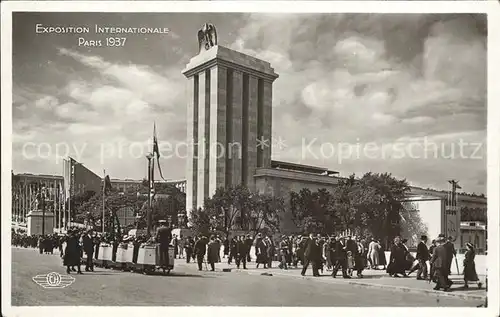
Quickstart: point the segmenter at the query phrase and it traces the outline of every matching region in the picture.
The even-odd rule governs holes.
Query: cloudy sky
[[[273,137],[283,139],[282,145],[273,147],[273,159],[328,167],[345,175],[387,171],[418,186],[446,189],[448,179],[457,178],[465,191],[486,193],[486,20],[484,16],[459,15],[321,14],[156,14],[134,13],[127,14],[65,13],[15,13],[13,21],[13,172],[62,174],[62,166],[57,156],[69,154],[100,175],[105,168],[112,178],[144,178],[146,170],[145,160],[155,120],[159,140],[176,146],[186,140],[186,80],[180,71],[197,52],[196,30],[206,21],[216,24],[220,44],[269,61],[280,76],[273,86]],[[84,47],[78,45],[78,35],[36,34],[35,24],[68,26],[75,25],[92,27],[96,24],[112,26],[135,27],[140,26],[170,28],[170,34],[128,35],[124,47]],[[163,146],[161,163],[164,177],[179,180],[185,176],[185,148],[180,145],[177,157]],[[83,36],[90,41],[105,38],[92,33]]]

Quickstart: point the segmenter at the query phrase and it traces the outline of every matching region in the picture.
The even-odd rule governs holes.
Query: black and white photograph
[[[462,313],[498,315],[498,138],[498,103],[490,103],[493,73],[489,72],[493,35],[491,6],[475,4],[469,12],[449,2],[449,10],[432,10],[432,1],[424,2],[428,9],[378,2],[347,9],[314,3],[314,12],[298,12],[293,2],[259,4],[257,10],[230,1],[226,13],[222,2],[213,7],[177,2],[157,7],[149,2],[116,2],[107,7],[81,2],[77,7],[47,2],[48,6],[22,4],[2,6],[2,274],[3,299],[8,300],[10,316],[24,316],[14,309],[40,307],[181,307],[185,306],[351,308],[361,307],[460,308]]]

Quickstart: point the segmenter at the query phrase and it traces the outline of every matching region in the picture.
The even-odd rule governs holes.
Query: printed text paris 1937
[[[80,35],[77,39],[77,45],[81,47],[122,47],[126,45],[127,39],[126,35],[145,34],[167,34],[171,31],[167,28],[155,27],[139,26],[129,27],[100,25],[96,24],[92,27],[88,26],[55,26],[51,25],[35,24],[35,32],[38,34],[76,34]],[[91,31],[93,31],[94,37],[90,37]]]

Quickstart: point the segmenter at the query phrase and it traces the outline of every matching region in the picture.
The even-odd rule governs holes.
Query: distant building
[[[122,179],[111,179],[112,187],[121,192],[136,191],[141,188],[144,180]],[[185,180],[168,180],[166,181],[155,181],[155,183],[159,184],[163,183],[172,184],[182,192],[185,193]]]
[[[471,243],[479,254],[484,253],[487,249],[487,235],[486,224],[483,222],[478,222],[471,221],[467,222],[461,222],[460,227],[460,232],[461,232],[459,244],[460,250],[465,251],[466,245],[467,243]]]
[[[122,179],[111,179],[111,184],[113,188],[114,189],[119,191],[120,192],[125,192],[136,191],[142,187],[142,184],[143,180]]]
[[[82,193],[86,191],[90,191],[99,192],[102,188],[102,176],[97,175],[91,170],[85,167],[82,163],[78,162],[69,156],[68,158],[63,161],[63,178],[64,178],[68,196],[69,198],[69,192],[70,190],[72,195],[73,195]]]
[[[62,210],[64,209],[64,180],[62,176],[37,174],[21,173],[23,174],[12,174],[12,221],[18,224],[25,224],[27,214],[34,209],[35,196],[40,192],[41,188],[44,187],[46,195],[48,201],[47,205],[48,211],[54,212],[56,214],[62,214]]]
[[[102,178],[97,175],[83,165],[72,158],[69,157],[63,161],[63,168],[62,175],[49,175],[24,173],[18,174],[12,174],[12,212],[13,222],[20,224],[24,224],[27,220],[27,215],[34,207],[35,198],[41,187],[45,188],[48,211],[54,212],[54,229],[62,228],[68,221],[69,217],[73,218],[73,213],[71,209],[71,204],[67,203],[67,199],[70,195],[77,195],[89,190],[96,192],[102,188]]]
[[[125,227],[130,225],[134,225],[136,221],[135,215],[134,208],[130,207],[122,207],[124,208],[120,208],[117,212],[117,216],[119,220],[120,224],[121,227]]]

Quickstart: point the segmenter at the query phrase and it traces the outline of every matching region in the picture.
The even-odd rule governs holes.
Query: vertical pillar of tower
[[[197,207],[197,176],[198,172],[197,168],[198,132],[198,101],[199,93],[198,76],[196,75],[188,78],[187,93],[188,97],[187,108],[187,141],[188,145],[187,150],[186,177],[186,210],[188,214]]]
[[[206,173],[205,162],[208,158],[208,149],[207,144],[209,136],[206,132],[208,131],[207,111],[209,115],[209,110],[206,106],[207,94],[207,88],[210,84],[207,80],[206,71],[204,71],[199,73],[198,77],[199,83],[199,98],[198,102],[199,106],[198,111],[198,152],[197,181],[198,179],[197,188],[197,207],[203,207],[205,196],[205,184],[206,182],[205,177]]]
[[[255,183],[253,179],[257,166],[257,140],[258,104],[258,78],[251,74],[248,78],[248,116],[247,120],[248,124],[246,128],[247,128],[248,140],[247,147],[248,155],[246,183],[245,185],[252,191],[255,189]]]
[[[231,175],[230,185],[234,186],[240,185],[242,181],[242,154],[243,138],[242,140],[243,133],[242,129],[243,117],[243,101],[242,97],[243,85],[243,73],[237,70],[233,70],[232,87],[232,99],[231,103],[232,109],[232,115],[231,122],[227,122],[232,126],[231,140],[228,140],[228,153],[230,161]]]
[[[263,147],[262,167],[269,168],[271,167],[272,136],[272,82],[264,79],[263,84],[263,100],[262,131],[262,135],[263,139],[267,142],[265,147]]]
[[[216,66],[211,69],[210,102],[210,146],[209,169],[209,187],[208,196],[212,197],[217,188],[224,186],[225,182],[226,160],[226,121],[227,73],[227,68],[220,66]]]

